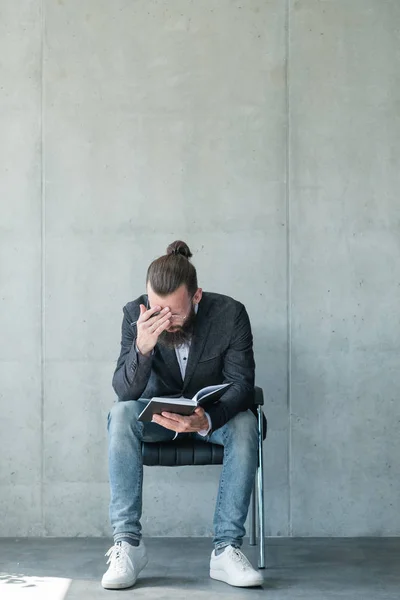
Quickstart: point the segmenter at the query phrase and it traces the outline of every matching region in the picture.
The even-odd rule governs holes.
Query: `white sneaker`
[[[261,574],[255,570],[242,552],[238,549],[228,545],[223,552],[216,557],[215,550],[212,552],[210,564],[210,577],[217,580],[222,581],[236,587],[251,587],[263,585],[263,578]]]
[[[142,540],[137,548],[124,541],[120,541],[113,545],[105,555],[109,557],[107,563],[111,565],[103,576],[101,583],[104,589],[121,589],[130,587],[134,585],[141,570],[146,566],[148,561],[145,547]]]

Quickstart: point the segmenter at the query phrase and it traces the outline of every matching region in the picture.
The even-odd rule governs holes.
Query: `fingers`
[[[160,311],[160,307],[156,306],[148,310],[143,311],[141,304],[141,313],[138,322],[142,329],[148,329],[150,334],[155,334],[159,335],[163,331],[169,327],[170,323],[171,312],[168,307],[167,307]]]
[[[152,335],[154,334],[158,335],[165,329],[169,327],[170,323],[170,317],[171,315],[168,311],[163,317],[158,317],[154,320],[147,321],[145,327],[147,327],[148,332]]]
[[[159,326],[171,317],[171,312],[167,309],[166,313],[163,311],[158,315],[154,317],[149,321],[151,329],[152,328],[156,328]]]
[[[167,429],[180,433],[184,431],[183,426],[178,423],[172,420],[173,419],[166,418],[160,415],[153,415],[153,417],[152,421]]]
[[[183,416],[173,413],[163,412],[162,415],[153,415],[153,422],[157,423],[167,429],[174,431],[178,433],[187,433],[200,431],[205,428],[204,423],[199,422],[196,415],[187,416]]]
[[[173,413],[164,412],[160,415],[153,415],[153,421],[161,425],[166,428],[180,433],[193,431],[190,422],[189,417],[184,416]]]
[[[147,309],[141,303],[140,308],[140,315],[139,322],[143,323],[147,321],[152,317],[158,312],[162,309],[161,308],[160,306],[155,306],[149,309]]]
[[[154,333],[158,336],[165,330],[169,327],[170,323],[169,317],[167,317],[165,321],[160,324],[155,330]]]
[[[183,425],[187,424],[186,423],[186,417],[173,413],[166,412],[162,412],[162,417],[169,419],[182,424]]]
[[[154,331],[154,330],[162,324],[160,323],[164,323],[167,318],[168,320],[171,316],[171,313],[169,309],[170,308],[164,308],[161,312],[157,312],[148,318],[145,322],[148,327]]]
[[[183,416],[175,413],[163,412],[161,417],[164,421],[168,422],[173,423],[174,430],[181,432],[191,432],[199,430],[199,417],[195,414],[188,416]]]

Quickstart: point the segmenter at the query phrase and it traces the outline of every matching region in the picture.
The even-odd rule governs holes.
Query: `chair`
[[[175,467],[179,466],[222,465],[223,459],[224,447],[219,445],[186,439],[179,440],[179,436],[175,441],[154,443],[146,442],[142,443],[142,453],[144,466],[164,466]],[[250,545],[256,545],[256,522],[258,522],[259,554],[258,565],[260,569],[265,568],[265,534],[264,509],[263,462],[263,442],[267,433],[267,421],[261,408],[264,404],[263,391],[260,387],[255,387],[253,412],[256,414],[258,423],[258,466],[250,506]],[[258,509],[258,520],[256,516],[256,504]]]

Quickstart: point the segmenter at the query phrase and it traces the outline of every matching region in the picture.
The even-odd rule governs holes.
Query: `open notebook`
[[[209,386],[198,391],[192,399],[181,397],[176,398],[172,397],[153,397],[140,414],[137,420],[144,422],[151,422],[153,414],[160,414],[163,412],[168,412],[183,415],[189,415],[193,413],[197,406],[205,407],[218,401],[232,384],[231,383]]]

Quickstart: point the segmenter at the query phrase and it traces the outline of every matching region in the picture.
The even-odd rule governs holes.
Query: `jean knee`
[[[258,431],[257,420],[254,414],[249,410],[239,413],[227,423],[227,432],[234,440],[236,444],[243,448],[248,448],[252,450],[258,446]]]
[[[123,402],[116,402],[111,409],[108,415],[108,428],[115,428],[119,429],[128,426],[130,429],[137,421],[137,419],[142,409],[137,401],[125,401]]]

